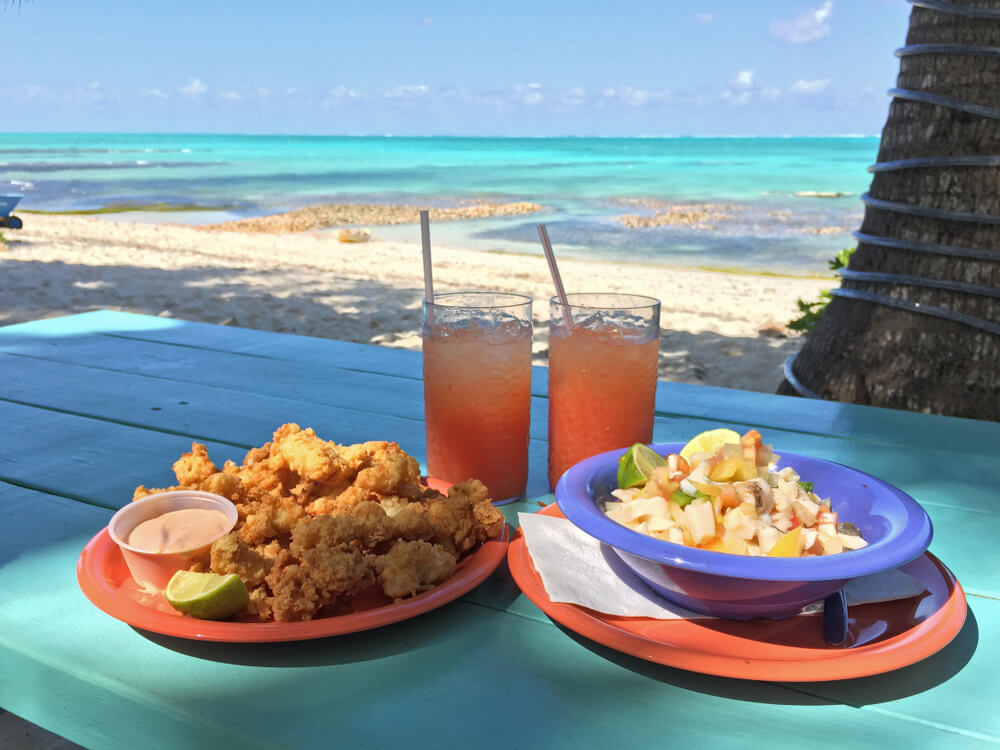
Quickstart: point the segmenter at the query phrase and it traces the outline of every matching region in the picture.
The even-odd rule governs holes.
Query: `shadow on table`
[[[793,705],[818,705],[841,704],[855,707],[892,701],[918,694],[944,683],[960,672],[971,659],[979,641],[979,628],[971,607],[962,629],[944,649],[914,664],[887,673],[853,679],[821,682],[764,682],[706,675],[651,663],[597,644],[554,622],[562,632],[595,654],[637,674],[691,691],[748,702]]]

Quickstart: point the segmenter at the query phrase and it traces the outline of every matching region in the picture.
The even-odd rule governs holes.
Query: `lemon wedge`
[[[681,456],[687,460],[696,453],[712,453],[722,446],[728,444],[740,445],[741,439],[740,434],[728,428],[718,428],[700,433],[687,442],[680,452]]]

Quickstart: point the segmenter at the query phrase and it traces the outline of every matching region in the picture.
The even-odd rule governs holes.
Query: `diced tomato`
[[[816,522],[817,525],[827,523],[835,525],[838,523],[838,518],[837,513],[821,505],[821,509],[817,515]]]
[[[756,475],[756,467],[762,465],[766,465],[767,461],[761,462],[762,435],[755,429],[751,429],[744,434],[741,438],[741,443],[743,459],[746,463],[751,474]]]
[[[741,500],[733,485],[722,485],[719,498],[721,506],[732,508],[736,507],[740,504]]]
[[[789,527],[789,530],[796,528],[802,525],[802,521],[797,515],[793,515],[791,519],[791,523]]]

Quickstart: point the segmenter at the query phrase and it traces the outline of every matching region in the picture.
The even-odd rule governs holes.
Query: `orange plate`
[[[138,628],[153,632],[182,638],[226,642],[268,642],[306,640],[363,631],[411,618],[451,602],[474,588],[491,574],[503,560],[508,546],[509,530],[506,524],[500,539],[488,541],[460,562],[454,575],[442,584],[417,596],[394,603],[379,602],[349,614],[319,618],[300,622],[278,622],[208,621],[183,616],[171,607],[161,594],[152,595],[142,590],[132,579],[117,546],[110,538],[106,527],[86,545],[78,560],[77,577],[82,590],[92,603],[109,615]]]
[[[848,640],[844,648],[830,647],[823,639],[819,615],[802,615],[780,620],[735,621],[718,619],[670,620],[616,617],[571,604],[550,601],[519,531],[508,547],[508,562],[511,574],[524,594],[552,619],[580,635],[615,650],[656,663],[702,673],[728,677],[768,681],[812,682],[854,678],[887,672],[920,661],[945,647],[961,630],[966,617],[966,600],[961,586],[947,568],[928,552],[900,569],[922,582],[928,591],[920,597],[850,608]],[[543,515],[563,517],[554,503],[539,511]]]

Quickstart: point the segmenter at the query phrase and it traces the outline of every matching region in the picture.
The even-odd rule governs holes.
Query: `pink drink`
[[[441,304],[456,302],[449,297],[463,297],[462,304],[489,304],[489,300],[468,300],[469,295],[436,295],[434,305],[425,305],[425,325],[423,339],[423,364],[427,459],[428,475],[454,484],[474,477],[485,484],[495,502],[512,500],[524,495],[528,469],[528,445],[531,387],[531,344],[530,299],[514,295],[490,294],[493,303],[516,304],[518,315],[512,318],[505,307],[503,315],[473,315],[471,320],[455,320],[455,316],[475,308],[458,309]]]
[[[567,324],[562,304],[553,299],[549,338],[549,451],[548,474],[551,489],[565,470],[591,455],[628,446],[637,442],[649,443],[652,439],[658,366],[659,334],[659,302],[652,299],[632,296],[591,294],[568,296],[574,325]],[[614,308],[613,304],[630,304],[630,308]]]

